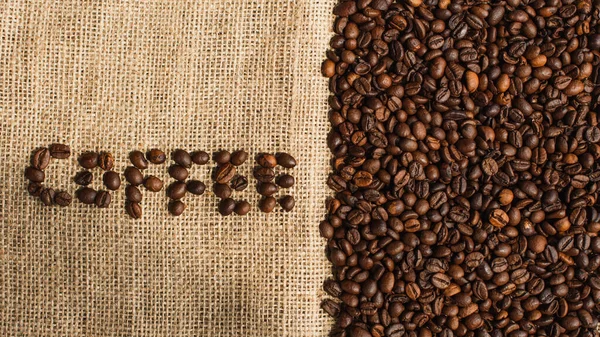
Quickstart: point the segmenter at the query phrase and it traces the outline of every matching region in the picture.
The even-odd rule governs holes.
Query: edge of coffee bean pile
[[[457,1],[441,0],[353,0],[339,2],[334,9],[334,34],[321,71],[329,80],[330,131],[327,141],[333,155],[332,172],[326,184],[336,193],[326,203],[328,215],[320,225],[320,234],[327,239],[326,256],[332,264],[332,276],[323,283],[328,296],[321,306],[336,322],[329,335],[336,337],[468,336],[472,337],[597,336],[600,296],[600,214],[598,206],[600,143],[598,108],[600,73],[600,5],[598,1],[560,0]]]

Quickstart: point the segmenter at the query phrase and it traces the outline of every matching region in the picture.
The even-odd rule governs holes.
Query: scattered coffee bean
[[[227,162],[218,167],[217,168],[215,172],[215,181],[216,181],[220,184],[226,184],[230,182],[232,178],[236,175],[236,168],[232,164]]]
[[[178,165],[171,165],[169,169],[169,175],[173,178],[177,180],[182,181],[186,180],[189,174],[188,170],[182,166]]]
[[[129,157],[131,163],[137,168],[141,170],[147,169],[148,167],[148,162],[145,157],[143,153],[137,150],[135,151],[130,152]]]
[[[277,180],[277,185],[278,185],[283,188],[288,188],[292,187],[295,183],[295,178],[292,176],[288,174],[282,174]]]
[[[147,152],[146,158],[150,163],[157,164],[163,164],[166,160],[166,155],[162,150],[156,149],[152,149]]]
[[[198,151],[193,153],[192,154],[192,160],[195,164],[199,165],[203,165],[207,164],[210,158],[209,154],[206,152],[202,151]]]
[[[287,153],[278,153],[276,157],[277,163],[281,166],[285,168],[294,168],[296,165],[296,161],[294,157]]]
[[[43,170],[47,168],[50,162],[51,157],[50,152],[47,148],[41,148],[34,151],[34,152],[32,156],[31,163],[33,167],[39,169],[39,170]]]
[[[272,168],[257,167],[254,171],[254,177],[260,182],[270,182],[274,180],[275,178],[275,173]]]
[[[32,196],[37,197],[41,194],[42,190],[44,189],[42,184],[35,182],[30,182],[27,189],[29,194]]]
[[[214,153],[214,154],[213,158],[216,163],[220,165],[223,165],[230,162],[231,158],[231,156],[230,152],[224,150]]]
[[[98,153],[90,151],[91,152],[85,152],[81,154],[78,160],[80,165],[84,168],[87,169],[92,169],[98,166]]]
[[[292,210],[293,209],[295,205],[295,201],[294,197],[288,195],[283,197],[279,200],[279,203],[281,206],[283,210],[288,212]]]
[[[37,182],[42,183],[45,179],[45,174],[43,171],[31,166],[25,169],[25,178],[32,182]]]
[[[186,183],[178,181],[178,182],[171,183],[167,189],[167,196],[172,199],[176,200],[180,199],[184,197],[187,191]]]
[[[121,185],[121,181],[120,176],[119,174],[113,171],[108,171],[103,174],[103,182],[106,187],[110,190],[114,191],[119,189]]]
[[[248,181],[246,177],[244,176],[237,176],[232,179],[230,184],[232,189],[236,190],[237,191],[242,191],[246,189],[248,185]]]
[[[48,149],[49,149],[51,157],[58,159],[66,159],[70,157],[70,153],[71,151],[69,146],[62,144],[51,144]]]
[[[98,157],[98,166],[103,169],[103,170],[108,171],[112,170],[114,166],[114,158],[112,154],[107,152],[101,152]]]
[[[144,181],[144,187],[148,190],[152,192],[157,192],[163,189],[163,182],[157,177],[152,175],[147,177]]]
[[[186,206],[182,201],[178,200],[174,200],[170,202],[168,206],[169,212],[174,216],[178,216],[182,214],[185,210]]]
[[[247,214],[250,212],[251,208],[250,204],[247,201],[243,200],[242,201],[238,201],[235,206],[234,211],[237,214],[242,216]]]
[[[84,186],[90,185],[93,179],[93,174],[89,171],[79,171],[74,178],[74,182],[79,185]]]
[[[187,182],[187,191],[195,195],[203,195],[206,189],[206,185],[202,182],[197,180],[191,180]]]
[[[126,168],[124,175],[125,175],[125,179],[133,186],[137,186],[143,183],[144,181],[144,177],[143,175],[138,168],[130,166]]]
[[[266,213],[270,213],[273,211],[277,204],[277,200],[273,197],[269,196],[266,196],[261,199],[259,203],[259,208],[262,212]]]
[[[97,193],[98,192],[93,189],[88,187],[82,187],[76,193],[78,200],[84,204],[88,204],[89,205],[94,204]]]
[[[227,199],[223,199],[219,202],[218,209],[220,214],[224,216],[228,216],[232,214],[234,211],[236,204],[234,200],[230,198],[225,198]]]
[[[71,204],[72,199],[71,195],[68,192],[62,191],[55,193],[54,199],[54,203],[62,207],[65,207]]]
[[[230,161],[233,165],[238,166],[242,165],[247,159],[248,157],[248,153],[243,150],[239,150],[232,153]]]
[[[214,184],[213,189],[214,195],[221,199],[225,199],[230,197],[232,193],[232,189],[226,184],[220,184],[216,183],[218,184]]]
[[[97,194],[94,201],[95,205],[99,208],[106,208],[110,205],[111,201],[111,196],[109,192],[100,190]]]
[[[273,183],[259,183],[257,187],[257,189],[258,193],[264,196],[271,196],[276,193],[277,193],[278,189],[277,185]]]
[[[142,211],[141,207],[138,203],[134,202],[127,202],[126,205],[126,211],[131,218],[136,219],[140,219],[142,216]]]
[[[175,162],[176,163],[182,167],[186,168],[190,168],[192,163],[192,158],[188,152],[180,149],[176,149],[172,154],[172,158]]]
[[[55,191],[51,188],[44,188],[40,193],[40,199],[44,205],[49,206],[53,205],[55,196]]]
[[[265,168],[273,168],[277,165],[277,161],[276,157],[270,154],[263,153],[258,155],[256,161],[259,165]]]
[[[140,203],[142,200],[142,194],[140,190],[135,186],[131,185],[128,185],[125,190],[126,198],[129,201],[136,203]]]

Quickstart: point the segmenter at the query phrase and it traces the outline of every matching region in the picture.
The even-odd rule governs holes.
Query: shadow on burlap
[[[334,0],[122,1],[63,0],[17,0],[0,3],[0,148],[3,162],[0,166],[0,336],[326,336],[331,322],[319,309],[322,281],[330,272],[317,226],[324,212],[329,153],[326,147],[328,89],[318,70],[329,40]],[[178,148],[207,151],[245,149],[250,153],[286,151],[298,158],[299,166],[291,171],[298,184],[287,192],[295,196],[298,204],[292,213],[261,214],[256,207],[258,196],[253,187],[233,195],[237,199],[248,199],[255,207],[247,217],[222,217],[216,212],[217,198],[210,192],[200,197],[185,196],[186,212],[176,219],[168,214],[165,194],[144,192],[143,220],[133,221],[124,212],[124,186],[114,194],[111,208],[102,210],[75,202],[68,208],[46,208],[27,194],[23,171],[34,148],[56,142],[69,143],[75,155],[87,150],[111,151],[116,159],[116,171],[123,173],[130,150],[158,147],[168,152]],[[54,161],[47,170],[47,183],[55,188],[75,192],[76,155],[67,160]],[[192,177],[210,183],[210,167],[194,167]],[[147,170],[168,182],[167,164]],[[94,188],[101,188],[101,170],[95,169]],[[251,178],[253,159],[240,168]]]

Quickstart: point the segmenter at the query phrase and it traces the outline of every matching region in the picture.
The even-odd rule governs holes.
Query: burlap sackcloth
[[[333,0],[199,0],[195,1],[47,0],[4,0],[0,6],[0,221],[0,336],[324,336],[332,323],[320,310],[321,284],[330,271],[324,255],[325,242],[318,235],[318,224],[325,214],[324,203],[329,191],[325,185],[330,156],[326,147],[328,82],[318,74],[331,32]],[[236,199],[248,199],[254,206],[248,217],[223,217],[217,213],[217,198],[210,192],[200,197],[184,197],[188,210],[178,219],[168,215],[165,193],[144,192],[143,220],[131,221],[124,211],[124,185],[114,195],[109,209],[100,209],[75,202],[68,208],[46,208],[27,194],[23,171],[34,148],[56,142],[70,144],[74,154],[69,160],[54,161],[46,171],[48,185],[74,193],[77,186],[71,181],[78,170],[76,155],[86,150],[111,151],[116,159],[116,170],[122,173],[128,162],[127,153],[157,147],[169,152],[177,148],[208,151],[246,149],[249,153],[287,151],[297,158],[299,165],[289,172],[296,177],[297,185],[286,192],[295,196],[298,204],[292,213],[261,214],[256,207],[259,196],[253,187],[233,194]],[[195,166],[190,176],[210,183],[210,166]],[[167,164],[146,170],[168,182]],[[102,188],[101,169],[95,169],[94,188]],[[251,178],[254,159],[240,168]]]

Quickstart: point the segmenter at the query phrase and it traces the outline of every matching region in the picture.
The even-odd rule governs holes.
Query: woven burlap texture
[[[0,5],[0,187],[0,336],[325,336],[332,322],[320,311],[321,283],[330,272],[318,228],[329,191],[325,184],[330,155],[326,147],[328,83],[318,73],[330,35],[334,0],[123,1],[119,0],[4,0]],[[113,196],[113,204],[105,210],[75,202],[68,208],[46,208],[27,194],[23,171],[34,148],[56,142],[70,144],[75,156],[63,161],[54,160],[47,170],[47,185],[74,193],[77,186],[71,181],[78,170],[76,155],[88,150],[113,152],[117,171],[123,173],[129,151],[157,147],[169,152],[177,148],[208,151],[246,149],[249,153],[287,151],[297,158],[299,165],[288,172],[296,177],[297,185],[285,192],[294,195],[298,202],[293,212],[260,213],[256,207],[259,197],[254,188],[234,193],[235,199],[248,199],[254,207],[248,216],[221,217],[217,212],[217,198],[210,192],[200,197],[184,197],[188,210],[178,219],[168,215],[166,194],[144,192],[143,220],[131,221],[124,211],[124,185]],[[210,166],[195,166],[190,176],[210,184]],[[170,183],[166,164],[146,170]],[[239,169],[251,178],[254,161],[250,160]],[[94,188],[101,188],[101,169],[95,169]]]

